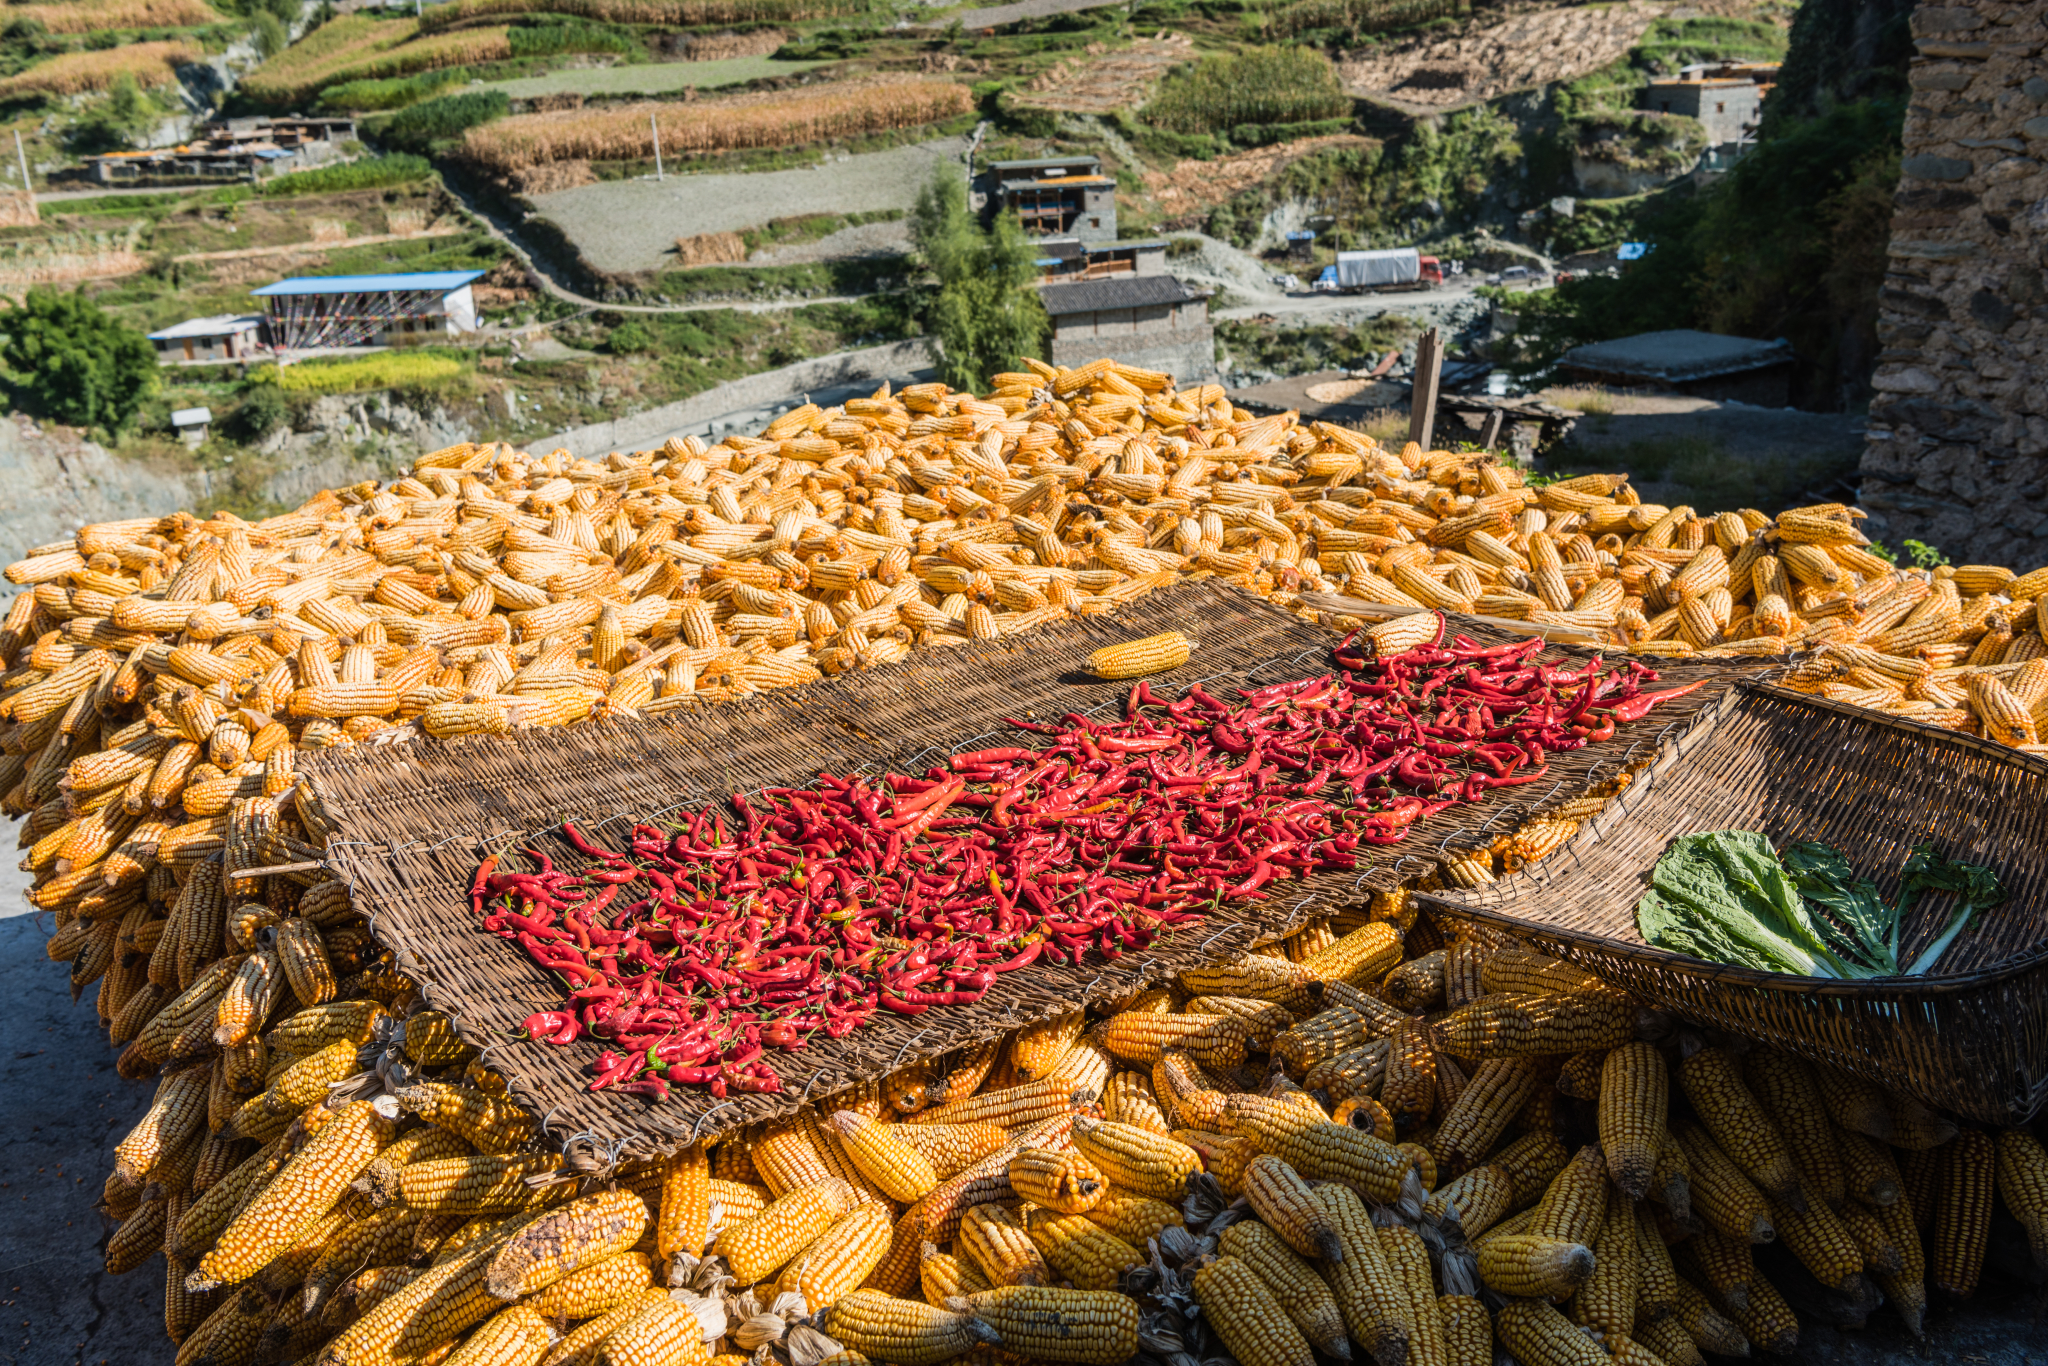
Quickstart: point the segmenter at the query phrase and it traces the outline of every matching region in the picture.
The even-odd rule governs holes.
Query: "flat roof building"
[[[477,330],[477,314],[471,284],[486,272],[474,270],[286,279],[251,292],[264,300],[272,345],[288,350],[377,344],[406,345]]]
[[[264,349],[264,317],[259,314],[219,315],[193,319],[148,334],[161,365],[174,365],[246,361],[257,358]]]
[[[1063,283],[1125,275],[1157,275],[1166,273],[1164,239],[1127,242],[1087,242],[1071,237],[1039,238],[1034,244],[1042,254],[1036,259],[1042,273],[1041,283]]]
[[[1214,336],[1205,299],[1195,295],[1170,274],[1118,276],[1074,283],[1041,284],[1040,296],[1053,327],[1050,359],[1054,365],[1080,366],[1106,354],[1138,367],[1166,371],[1182,384],[1206,379],[1215,373]]]
[[[91,155],[81,159],[93,180],[100,184],[176,183],[251,180],[334,161],[343,153],[340,145],[356,137],[353,118],[309,118],[295,117],[230,119],[209,124],[200,138],[175,147]]]

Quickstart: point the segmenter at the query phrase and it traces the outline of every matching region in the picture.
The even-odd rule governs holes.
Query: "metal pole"
[[[22,184],[24,192],[28,194],[32,203],[34,198],[31,179],[19,130],[15,129],[14,135],[19,165],[22,177]]]
[[[656,164],[658,182],[664,179],[658,123],[654,114],[650,112],[650,127]]]

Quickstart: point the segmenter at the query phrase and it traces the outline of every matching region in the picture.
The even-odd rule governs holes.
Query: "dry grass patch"
[[[716,24],[757,24],[793,22],[867,12],[867,0],[454,0],[426,11],[424,27],[434,30],[456,27],[481,17],[534,13],[562,14],[606,22],[692,26]]]
[[[224,22],[225,17],[199,0],[72,0],[68,3],[9,4],[2,12],[7,20],[33,20],[41,23],[48,32],[56,34],[82,33],[114,29],[189,28]]]
[[[40,95],[65,96],[108,90],[123,73],[132,75],[139,86],[150,88],[173,82],[177,66],[202,60],[200,47],[184,39],[135,44],[106,50],[66,53],[0,81],[0,101]]]
[[[792,146],[845,139],[945,120],[971,111],[973,101],[966,87],[946,81],[906,79],[688,102],[646,102],[573,112],[514,116],[467,131],[463,142],[468,157],[501,174],[513,174],[539,164],[568,160],[613,161],[649,158],[654,154],[649,115],[658,121],[664,155],[685,155]]]

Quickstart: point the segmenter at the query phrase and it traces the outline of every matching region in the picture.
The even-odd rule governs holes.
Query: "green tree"
[[[19,303],[0,312],[0,360],[12,373],[24,404],[52,420],[117,431],[128,423],[159,380],[155,352],[144,335],[112,318],[80,294],[32,288]]]
[[[1017,369],[1023,356],[1040,354],[1050,324],[1033,286],[1037,278],[1036,251],[1013,220],[999,215],[993,231],[984,231],[973,219],[961,177],[942,169],[919,195],[910,217],[911,240],[918,257],[937,279],[937,291],[928,313],[928,344],[942,380],[957,388],[985,388],[991,374]]]
[[[119,72],[106,95],[88,104],[72,122],[66,133],[67,144],[73,152],[87,155],[128,149],[148,134],[161,117],[161,110],[154,100],[140,88],[130,72]]]
[[[265,9],[254,14],[250,36],[260,54],[266,58],[275,56],[289,46],[289,35],[285,24],[274,14]]]

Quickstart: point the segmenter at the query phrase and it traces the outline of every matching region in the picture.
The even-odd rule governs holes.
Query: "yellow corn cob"
[[[1768,1281],[1760,1278],[1753,1284],[1746,1304],[1740,1309],[1730,1308],[1736,1326],[1754,1349],[1776,1356],[1788,1356],[1795,1352],[1798,1344],[1798,1321],[1790,1306]]]
[[[404,1023],[403,1048],[407,1057],[418,1066],[430,1068],[448,1067],[463,1062],[475,1055],[475,1051],[462,1041],[451,1018],[443,1012],[429,1009],[414,1012]]]
[[[1239,1135],[1223,1135],[1194,1130],[1179,1129],[1169,1136],[1195,1150],[1201,1159],[1204,1171],[1215,1178],[1225,1194],[1234,1199],[1244,1193],[1244,1173],[1249,1164],[1261,1155],[1258,1146],[1250,1138]]]
[[[182,1209],[180,1217],[167,1225],[165,1240],[168,1255],[193,1261],[211,1249],[220,1234],[245,1204],[273,1178],[288,1157],[280,1141],[268,1144],[244,1160]]]
[[[1405,1012],[1417,1013],[1438,1007],[1443,1001],[1445,950],[1437,950],[1401,964],[1386,976],[1381,986],[1381,994],[1388,1003]]]
[[[1935,1212],[1933,1249],[1930,1263],[1934,1287],[1960,1299],[1973,1295],[1982,1269],[1988,1239],[1997,1167],[1996,1147],[1991,1137],[1982,1130],[1964,1129],[1940,1152],[1940,1192]]]
[[[925,1155],[895,1135],[898,1126],[884,1124],[843,1109],[831,1116],[828,1129],[840,1139],[848,1159],[860,1174],[891,1200],[914,1203],[941,1181],[936,1168]]]
[[[645,1252],[629,1251],[587,1264],[528,1298],[525,1302],[545,1317],[559,1319],[582,1319],[604,1314],[653,1284],[655,1277],[650,1259]]]
[[[1179,667],[1189,661],[1194,646],[1187,637],[1176,630],[1097,649],[1088,658],[1088,668],[1098,676],[1107,679],[1131,678]]]
[[[1060,1078],[1053,1078],[980,1092],[958,1101],[934,1106],[904,1117],[904,1127],[944,1124],[955,1125],[990,1123],[1009,1129],[1040,1122],[1073,1112],[1076,1087]]]
[[[1470,1082],[1438,1126],[1428,1146],[1440,1170],[1460,1174],[1483,1160],[1517,1113],[1543,1085],[1542,1065],[1533,1059],[1501,1058],[1484,1061],[1474,1072]]]
[[[1292,1009],[1306,1009],[1314,1004],[1318,980],[1306,965],[1291,963],[1283,957],[1273,957],[1262,954],[1245,954],[1227,963],[1183,970],[1179,977],[1183,987],[1193,995],[1227,995],[1280,1002]]]
[[[1639,1294],[1639,1260],[1635,1211],[1628,1203],[1611,1199],[1592,1247],[1595,1260],[1593,1272],[1572,1298],[1568,1311],[1572,1321],[1601,1331],[1609,1341],[1628,1337],[1633,1331]]]
[[[1271,1047],[1272,1055],[1286,1066],[1291,1076],[1304,1077],[1319,1065],[1387,1037],[1407,1018],[1383,1003],[1372,1001],[1373,1015],[1367,1016],[1345,1005],[1327,1009],[1276,1036]]]
[[[502,1309],[474,1331],[442,1366],[535,1366],[545,1354],[553,1335],[543,1316],[530,1306],[518,1305]]]
[[[512,1101],[469,1088],[424,1081],[396,1092],[400,1105],[423,1120],[457,1134],[482,1153],[509,1153],[529,1142],[535,1130],[535,1119]]]
[[[1185,1224],[1178,1206],[1146,1197],[1132,1196],[1111,1190],[1084,1216],[1133,1247],[1144,1247],[1149,1240],[1158,1236],[1165,1228]]]
[[[1401,935],[1396,926],[1383,922],[1371,922],[1345,935],[1302,960],[1300,966],[1313,978],[1326,982],[1340,982],[1358,985],[1377,980],[1400,961]]]
[[[1713,1229],[1704,1229],[1678,1246],[1676,1253],[1686,1259],[1685,1275],[1712,1292],[1718,1303],[1730,1309],[1739,1310],[1747,1307],[1750,1289],[1758,1277],[1751,1245],[1729,1238]]]
[[[1939,1147],[1949,1142],[1958,1132],[1958,1126],[1916,1099],[1896,1091],[1886,1093],[1885,1102],[1891,1119],[1892,1135],[1887,1141],[1894,1147],[1909,1150],[1923,1150]]]
[[[1405,1282],[1388,1263],[1365,1205],[1348,1187],[1333,1184],[1320,1187],[1315,1194],[1338,1234],[1344,1254],[1341,1260],[1325,1263],[1322,1270],[1334,1296],[1352,1342],[1383,1363],[1406,1360],[1415,1331]]]
[[[966,1298],[975,1319],[994,1330],[1002,1346],[1031,1360],[1089,1366],[1119,1366],[1137,1351],[1139,1309],[1136,1301],[1118,1293],[1037,1286],[998,1287]],[[888,1359],[916,1366],[901,1356]]]
[[[2024,1129],[2001,1130],[1996,1137],[1996,1160],[1997,1188],[2008,1208],[2026,1232],[2033,1257],[2038,1267],[2048,1271],[2048,1150]]]
[[[1809,1066],[1791,1054],[1759,1049],[1744,1060],[1744,1078],[1762,1107],[1783,1134],[1800,1176],[1803,1189],[1831,1204],[1839,1204],[1846,1192],[1841,1153]]]
[[[941,1252],[931,1243],[925,1242],[920,1245],[918,1268],[920,1289],[926,1303],[943,1308],[948,1298],[965,1295],[991,1288],[972,1260]]]
[[[1485,956],[1479,968],[1481,988],[1485,994],[1614,994],[1612,989],[1594,974],[1565,961],[1541,954],[1522,945],[1512,943],[1497,948]]]
[[[764,1188],[714,1177],[707,1184],[707,1204],[713,1207],[709,1226],[713,1234],[724,1228],[729,1228],[762,1212],[773,1199]]]
[[[1796,1212],[1805,1208],[1806,1200],[1785,1138],[1742,1080],[1731,1058],[1719,1048],[1706,1047],[1679,1065],[1679,1082],[1701,1121],[1724,1153],[1768,1194]]]
[[[1561,1300],[1571,1295],[1590,1278],[1595,1266],[1594,1252],[1582,1244],[1528,1233],[1497,1233],[1483,1240],[1478,1250],[1478,1271],[1483,1282],[1494,1291],[1507,1297],[1529,1297]]]
[[[387,1016],[383,1005],[375,1000],[331,1002],[325,1005],[304,1008],[283,1019],[263,1035],[272,1055],[303,1055],[344,1040],[359,1045],[368,1043],[374,1035],[378,1020]]]
[[[1093,1041],[1115,1058],[1148,1066],[1157,1063],[1166,1048],[1180,1049],[1206,1066],[1228,1068],[1243,1062],[1249,1047],[1250,1031],[1242,1020],[1222,1015],[1173,1015],[1126,1013],[1103,1022],[1091,1033]]]
[[[1392,1115],[1376,1100],[1369,1096],[1357,1095],[1340,1101],[1330,1114],[1332,1122],[1359,1129],[1387,1142],[1396,1141],[1396,1126]],[[1439,1079],[1445,1075],[1446,1059],[1438,1058]],[[1434,1158],[1429,1158],[1430,1170],[1434,1174]],[[1430,1186],[1434,1181],[1425,1181]]]
[[[1008,1136],[999,1125],[986,1122],[958,1124],[914,1124],[905,1122],[893,1136],[924,1155],[932,1164],[942,1182],[991,1155],[1008,1142]]]
[[[893,1219],[887,1206],[864,1201],[782,1271],[780,1289],[801,1291],[808,1306],[825,1308],[857,1289],[881,1262],[891,1247]]]
[[[1409,1344],[1409,1358],[1418,1366],[1441,1366],[1445,1359],[1443,1329],[1430,1254],[1416,1231],[1407,1225],[1397,1223],[1379,1228],[1378,1235],[1389,1267],[1402,1283],[1408,1297],[1413,1334]]]
[[[1399,1128],[1421,1123],[1429,1117],[1436,1099],[1436,1059],[1427,1024],[1419,1017],[1411,1017],[1395,1030],[1390,1039],[1384,1079],[1379,1098]]]
[[[1861,1254],[1854,1240],[1830,1207],[1818,1200],[1812,1200],[1805,1212],[1795,1212],[1775,1201],[1770,1202],[1771,1219],[1780,1242],[1797,1257],[1822,1284],[1837,1289],[1850,1290],[1863,1269]]]
[[[1835,1211],[1843,1227],[1854,1241],[1866,1272],[1874,1275],[1883,1273],[1896,1275],[1904,1269],[1904,1259],[1882,1222],[1874,1212],[1852,1201],[1846,1201]]]
[[[1666,1366],[1706,1366],[1706,1359],[1701,1355],[1698,1346],[1674,1315],[1646,1322],[1639,1320],[1634,1342],[1638,1342]],[[1622,1358],[1618,1352],[1614,1358],[1618,1363]]]
[[[1766,1200],[1749,1179],[1718,1146],[1704,1128],[1690,1123],[1680,1126],[1675,1134],[1686,1156],[1690,1171],[1690,1198],[1693,1213],[1731,1238],[1750,1243],[1771,1242],[1776,1236]]]
[[[177,1361],[184,1364],[253,1360],[273,1311],[268,1298],[249,1288],[225,1296],[217,1308],[198,1325],[180,1348]]]
[[[760,1282],[820,1238],[854,1207],[857,1197],[852,1187],[843,1181],[829,1179],[780,1198],[744,1223],[720,1231],[713,1250],[725,1258],[738,1284],[751,1285]]]
[[[863,1289],[846,1296],[827,1311],[823,1331],[845,1348],[877,1362],[889,1362],[899,1366],[936,1366],[969,1350],[974,1345],[998,1340],[997,1330],[983,1325],[975,1316]]]
[[[1019,1081],[1032,1081],[1048,1077],[1080,1038],[1085,1022],[1085,1012],[1075,1011],[1020,1029],[1011,1039],[1008,1056],[1012,1072]]]
[[[1343,1257],[1343,1247],[1336,1230],[1312,1191],[1292,1166],[1269,1154],[1257,1157],[1245,1166],[1242,1178],[1245,1194],[1257,1216],[1300,1255],[1335,1262]]]
[[[164,1247],[167,1212],[166,1198],[142,1201],[122,1222],[109,1238],[105,1252],[105,1265],[108,1275],[120,1275],[135,1269]]]
[[[1921,1335],[1923,1318],[1927,1300],[1925,1280],[1925,1255],[1919,1231],[1914,1224],[1906,1201],[1898,1201],[1873,1212],[1886,1231],[1888,1244],[1898,1252],[1902,1265],[1897,1273],[1878,1272],[1875,1278],[1887,1299],[1916,1337]]]
[[[485,1288],[498,1299],[510,1301],[535,1292],[585,1266],[623,1251],[637,1242],[651,1221],[646,1203],[633,1192],[612,1190],[577,1199],[530,1222],[499,1249],[486,1269]]]
[[[1502,1346],[1523,1366],[1607,1366],[1609,1357],[1556,1309],[1539,1299],[1513,1299],[1495,1315],[1495,1333]]]
[[[1747,1356],[1749,1343],[1739,1326],[1713,1308],[1702,1291],[1681,1277],[1678,1282],[1678,1303],[1674,1317],[1701,1350],[1714,1355],[1731,1356]]]
[[[670,1302],[667,1290],[648,1289],[599,1316],[581,1325],[554,1344],[542,1359],[541,1366],[595,1366],[597,1352],[605,1341],[647,1309],[656,1305]]]
[[[192,1290],[202,1290],[246,1280],[296,1241],[295,1230],[330,1209],[391,1136],[392,1122],[371,1102],[354,1102],[332,1116],[313,1137],[235,1217],[191,1274]]]
[[[1484,1303],[1475,1298],[1459,1295],[1446,1295],[1439,1298],[1438,1303],[1445,1344],[1445,1360],[1449,1366],[1491,1366],[1494,1331],[1491,1317]]]
[[[1548,1186],[1538,1204],[1530,1232],[1553,1240],[1590,1245],[1603,1221],[1608,1198],[1605,1163],[1600,1149],[1590,1144],[1579,1151]]]
[[[368,1175],[371,1199],[380,1206],[396,1201],[421,1212],[471,1215],[508,1212],[552,1202],[526,1186],[526,1177],[552,1174],[559,1160],[552,1155],[482,1154],[414,1162],[387,1174],[372,1170]],[[572,1185],[559,1188],[562,1198],[573,1193]]]
[[[1233,996],[1204,996],[1189,999],[1185,1013],[1197,1015],[1221,1015],[1233,1017],[1240,1021],[1247,1032],[1247,1041],[1251,1052],[1268,1052],[1275,1037],[1295,1024],[1294,1013],[1278,1003]]]
[[[1074,1122],[1071,1117],[1060,1117],[1021,1129],[1009,1143],[940,1184],[911,1210],[917,1230],[915,1237],[941,1243],[952,1241],[962,1216],[974,1205],[1015,1198],[1006,1175],[1009,1163],[1019,1153],[1030,1148],[1050,1146],[1065,1142]],[[906,1270],[914,1274],[914,1261],[906,1265]],[[915,1239],[908,1245],[915,1250]]]
[[[1095,1120],[1084,1116],[1073,1121],[1073,1144],[1117,1189],[1129,1194],[1176,1200],[1184,1193],[1188,1178],[1201,1168],[1199,1157],[1192,1149],[1173,1140],[1130,1125]]]
[[[1020,1198],[1063,1215],[1082,1215],[1101,1201],[1109,1186],[1102,1173],[1080,1152],[1031,1149],[1020,1153],[1011,1160],[1008,1170],[1010,1185]]]
[[[1105,1118],[1162,1134],[1170,1132],[1172,1126],[1167,1122],[1149,1078],[1141,1072],[1118,1072],[1113,1075],[1102,1099]]]
[[[1081,1289],[1114,1290],[1124,1272],[1144,1264],[1144,1254],[1080,1214],[1060,1214],[1044,1209],[1028,1209],[1025,1216],[1025,1228],[1046,1264],[1059,1278]]]
[[[1051,1280],[1045,1261],[1024,1226],[1011,1211],[1001,1205],[983,1204],[968,1208],[960,1222],[957,1242],[962,1252],[978,1266],[992,1286],[1044,1286]]]
[[[1567,1054],[1601,1048],[1615,1048],[1629,1041],[1634,1029],[1634,1010],[1627,997],[1613,993],[1529,995],[1494,994],[1453,1012],[1432,1027],[1437,1048],[1461,1058],[1484,1059]]]
[[[1894,1139],[1894,1126],[1883,1090],[1868,1081],[1832,1068],[1815,1066],[1811,1071],[1825,1107],[1838,1127],[1888,1143]]]
[[[1152,1069],[1154,1091],[1161,1101],[1166,1119],[1171,1127],[1221,1126],[1227,1097],[1216,1080],[1190,1056],[1176,1049],[1166,1049]]]
[[[115,1149],[115,1168],[125,1179],[139,1184],[175,1148],[201,1129],[206,1120],[210,1069],[199,1065],[165,1075],[147,1112]]]
[[[762,1182],[774,1196],[779,1197],[834,1178],[833,1169],[799,1120],[765,1130],[750,1146],[749,1154]]]
[[[1433,1192],[1424,1206],[1424,1215],[1438,1220],[1455,1219],[1468,1240],[1475,1239],[1512,1210],[1516,1201],[1516,1187],[1513,1179],[1497,1167],[1489,1164],[1471,1170]]]
[[[1902,1150],[1899,1163],[1901,1197],[1911,1208],[1914,1225],[1924,1233],[1933,1229],[1936,1206],[1941,1198],[1943,1155],[1933,1150]]]
[[[677,1302],[649,1303],[640,1313],[603,1339],[598,1351],[598,1366],[708,1366],[712,1355],[703,1339],[703,1326],[691,1311]]]
[[[918,1284],[920,1251],[925,1240],[923,1215],[919,1206],[914,1206],[899,1217],[892,1227],[889,1246],[882,1260],[869,1275],[860,1288],[878,1290],[885,1294],[901,1295]]]
[[[665,1170],[657,1221],[657,1251],[664,1259],[682,1251],[692,1256],[702,1256],[711,1235],[709,1157],[703,1145],[694,1144],[680,1150],[668,1160]]]
[[[1203,1316],[1233,1357],[1246,1366],[1313,1366],[1314,1359],[1308,1342],[1259,1276],[1240,1258],[1226,1254],[1209,1261],[1193,1276],[1193,1292],[1203,1311]]]
[[[1392,1052],[1391,1038],[1382,1038],[1360,1047],[1323,1060],[1308,1069],[1302,1079],[1304,1086],[1327,1094],[1334,1100],[1370,1099],[1383,1086],[1387,1064]]]
[[[1832,1132],[1832,1139],[1842,1162],[1845,1190],[1849,1196],[1875,1208],[1891,1205],[1900,1199],[1901,1178],[1898,1166],[1889,1148],[1863,1134],[1836,1128]]]
[[[1304,1129],[1284,1129],[1254,1118],[1246,1124],[1248,1134],[1261,1148],[1284,1161],[1305,1179],[1341,1182],[1377,1204],[1409,1203],[1418,1209],[1424,1197],[1408,1157],[1398,1149],[1370,1135],[1345,1126],[1317,1124]]]
[[[1657,1159],[1665,1140],[1668,1103],[1668,1075],[1663,1056],[1650,1044],[1637,1042],[1621,1045],[1607,1053],[1600,1069],[1598,1109],[1599,1132],[1610,1175],[1631,1199],[1641,1199],[1648,1193]]]

